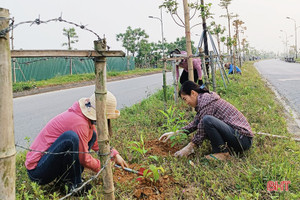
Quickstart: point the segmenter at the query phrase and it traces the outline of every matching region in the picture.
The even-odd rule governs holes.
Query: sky
[[[89,29],[97,33],[101,38],[105,36],[107,43],[111,50],[121,50],[125,51],[120,41],[116,41],[116,35],[120,33],[125,33],[128,26],[135,28],[142,28],[149,36],[149,42],[156,42],[161,41],[161,22],[157,19],[152,19],[147,16],[154,16],[160,18],[160,11],[159,7],[163,2],[163,0],[88,0],[84,1],[80,0],[0,0],[0,7],[8,9],[10,13],[10,17],[14,17],[15,24],[26,21],[34,21],[38,16],[42,20],[47,20],[57,18],[61,16],[65,20],[84,25]],[[258,50],[271,51],[278,53],[284,52],[287,37],[288,45],[295,45],[295,21],[285,18],[288,17],[294,18],[298,27],[300,24],[300,0],[232,0],[229,10],[231,13],[238,14],[240,20],[244,21],[247,29],[241,38],[246,38],[249,42],[251,46]],[[74,26],[64,23],[58,22],[51,22],[46,24],[36,25],[25,24],[17,26],[13,31],[14,41],[14,49],[64,49],[67,47],[62,47],[62,43],[66,42],[66,37],[62,33],[63,28],[69,28]],[[163,23],[164,37],[168,42],[174,42],[177,38],[185,36],[185,30],[174,23],[169,13],[164,10],[162,19]],[[98,39],[94,34],[79,28],[75,28],[79,41],[73,47],[80,50],[87,50],[93,49],[93,41]],[[204,0],[205,3],[212,3],[211,12],[214,13],[214,21],[223,26],[227,27],[227,20],[219,16],[226,14],[224,10],[218,5],[221,0]],[[196,45],[199,43],[202,25],[191,28],[191,36]],[[183,18],[183,13],[182,0],[178,0],[179,5],[179,15]],[[200,18],[194,18],[191,22],[191,26],[202,21]],[[297,36],[299,50],[300,44],[300,26]],[[212,21],[208,19],[208,24]],[[189,0],[190,3],[195,1]]]

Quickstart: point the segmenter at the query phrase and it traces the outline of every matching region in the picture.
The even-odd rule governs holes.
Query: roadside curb
[[[290,106],[287,99],[282,96],[281,95],[279,91],[262,75],[254,63],[254,66],[260,75],[262,80],[266,83],[266,84],[274,93],[277,100],[281,103],[285,110],[285,114],[287,118],[287,127],[289,132],[294,134],[296,138],[300,138],[300,118],[296,111]]]
[[[35,88],[30,90],[26,90],[21,92],[14,92],[13,94],[13,98],[15,98],[32,95],[43,93],[60,90],[69,89],[78,87],[82,87],[92,85],[96,84],[95,83],[94,79],[93,81],[87,81],[72,83],[60,85],[51,86],[40,88]],[[154,71],[156,72],[151,72],[142,74],[138,74],[128,75],[116,77],[111,77],[107,78],[107,82],[117,81],[122,80],[133,78],[150,75],[154,74],[161,73],[160,71]]]

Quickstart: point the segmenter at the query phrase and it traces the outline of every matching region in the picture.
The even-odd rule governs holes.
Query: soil
[[[165,143],[161,141],[157,140],[148,140],[150,141],[145,141],[145,145],[146,149],[148,149],[147,155],[155,155],[159,156],[166,157],[170,155],[175,155],[173,154],[183,148],[182,147],[182,146],[178,144],[175,144],[172,148],[171,146],[171,142],[169,141]]]
[[[140,199],[155,200],[159,199],[161,200],[165,199],[167,194],[171,191],[172,187],[174,187],[176,183],[172,176],[166,175],[161,176],[159,180],[157,182],[153,182],[148,179],[146,179],[134,173],[128,172],[122,169],[116,168],[115,169],[113,175],[113,180],[118,183],[125,184],[135,184],[134,188],[133,195],[136,199]],[[136,164],[131,164],[130,163],[129,168],[139,171],[140,166]]]
[[[165,174],[161,176],[157,182],[150,181],[150,180],[133,173],[117,168],[115,168],[113,177],[114,181],[123,184],[132,184],[132,180],[136,184],[134,188],[133,195],[136,199],[140,199],[155,200],[159,199],[161,200],[166,199],[169,193],[171,193],[173,188],[177,183],[172,176]],[[155,155],[164,157],[172,155],[183,147],[177,144],[172,147],[170,142],[164,143],[160,141],[156,140],[145,141],[145,146],[148,150],[147,155]],[[128,167],[137,171],[141,168],[141,165],[135,164],[130,164]]]

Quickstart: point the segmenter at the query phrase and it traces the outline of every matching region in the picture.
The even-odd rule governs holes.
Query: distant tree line
[[[121,33],[116,36],[117,41],[122,42],[122,46],[125,48],[127,57],[133,56],[135,60],[135,65],[140,68],[151,67],[157,66],[159,62],[162,58],[162,43],[160,40],[158,43],[150,42],[148,41],[149,35],[145,31],[140,28],[136,28],[134,29],[130,26],[128,26],[125,33]],[[175,39],[177,40],[173,42],[167,42],[165,38],[164,40],[165,53],[169,53],[176,48],[182,50],[186,50],[186,41],[185,37]],[[197,50],[193,47],[194,52]]]

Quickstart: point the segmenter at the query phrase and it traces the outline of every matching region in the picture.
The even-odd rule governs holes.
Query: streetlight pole
[[[166,65],[165,50],[164,39],[163,28],[162,11],[162,7],[160,10],[160,16],[161,14],[160,18],[152,16],[148,16],[149,18],[158,19],[161,23],[161,27],[162,43],[163,65],[164,65],[163,70],[163,88],[164,96],[165,104],[167,101],[167,96],[166,92],[167,94],[166,88],[167,90],[166,81]]]
[[[285,18],[290,19],[294,21],[295,27],[295,48],[296,60],[297,58],[297,29],[296,20],[292,18],[288,17]]]

